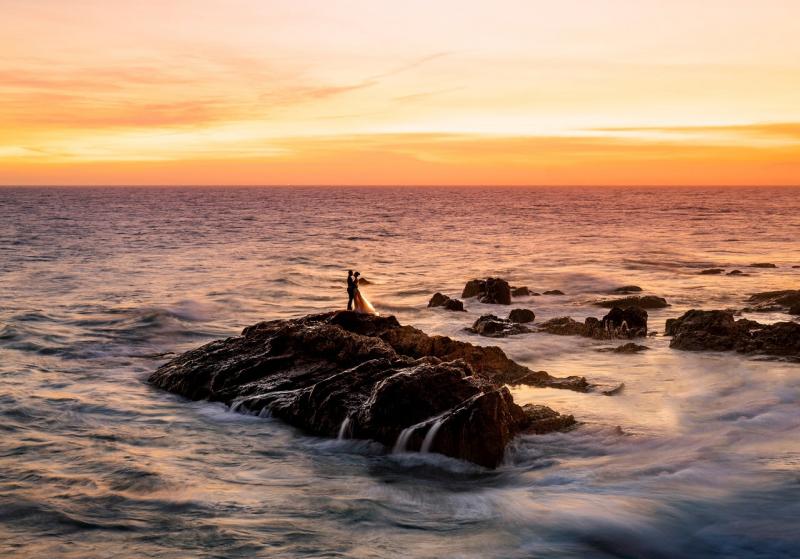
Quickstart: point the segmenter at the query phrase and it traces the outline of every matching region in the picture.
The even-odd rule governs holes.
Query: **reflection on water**
[[[483,343],[462,329],[483,312],[508,312],[467,300],[468,314],[424,308],[434,290],[456,297],[467,278],[495,274],[537,291],[560,288],[567,295],[523,298],[517,302],[536,311],[538,321],[568,314],[577,318],[604,313],[589,303],[616,286],[634,283],[669,300],[673,307],[651,312],[651,328],[662,332],[664,321],[693,307],[736,308],[749,292],[799,287],[800,192],[796,190],[384,189],[298,189],[0,189],[0,554],[23,557],[345,556],[350,557],[795,557],[800,555],[800,482],[800,366],[732,355],[673,352],[662,335],[647,339],[650,350],[633,356],[596,352],[608,342],[535,334],[493,341],[521,363],[561,376],[580,374],[600,382],[625,382],[624,392],[614,397],[545,389],[515,388],[517,401],[545,403],[586,423],[572,432],[517,439],[504,466],[492,472],[436,455],[388,454],[374,442],[315,439],[273,420],[233,414],[216,404],[187,402],[149,387],[142,380],[167,357],[262,319],[294,316],[345,305],[344,270],[354,267],[373,283],[364,289],[380,310],[428,331]],[[697,275],[711,265],[747,271],[746,277]],[[749,263],[768,261],[780,265],[774,270],[750,269]],[[751,317],[767,321],[787,318],[772,314]]]

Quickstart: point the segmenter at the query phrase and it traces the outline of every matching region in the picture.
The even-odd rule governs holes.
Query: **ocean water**
[[[689,189],[319,188],[0,188],[0,557],[356,557],[567,558],[800,557],[800,365],[723,353],[692,353],[670,350],[663,334],[645,340],[651,350],[635,355],[600,353],[607,342],[537,333],[493,341],[463,332],[480,313],[509,311],[467,300],[467,314],[425,308],[435,290],[457,297],[466,279],[496,275],[538,291],[560,288],[566,295],[522,298],[514,305],[534,309],[538,322],[557,316],[603,316],[591,303],[619,285],[636,284],[673,305],[650,313],[650,329],[663,333],[664,321],[691,308],[742,308],[749,293],[800,287],[800,216],[800,189]],[[576,431],[516,439],[500,469],[490,471],[432,454],[392,454],[374,442],[319,439],[274,420],[237,414],[218,404],[190,402],[148,386],[144,379],[170,355],[235,333],[253,322],[344,307],[345,274],[353,266],[371,283],[362,288],[380,311],[425,330],[483,344],[498,344],[519,363],[560,376],[579,374],[597,382],[625,382],[625,389],[616,397],[528,387],[513,390],[517,402],[545,403],[584,422]],[[698,275],[700,269],[716,266],[745,271],[744,277]],[[767,322],[788,318],[776,313],[748,317]],[[755,262],[775,262],[776,269],[749,268]]]

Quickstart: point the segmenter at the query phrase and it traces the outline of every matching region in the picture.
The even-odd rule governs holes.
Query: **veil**
[[[366,297],[362,294],[360,287],[357,287],[354,299],[354,306],[355,312],[365,314],[378,315],[378,314],[374,307]]]

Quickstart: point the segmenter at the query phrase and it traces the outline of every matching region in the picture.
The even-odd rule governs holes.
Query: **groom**
[[[347,310],[352,310],[352,307],[356,290],[356,282],[352,270],[348,270],[347,286],[348,300]]]

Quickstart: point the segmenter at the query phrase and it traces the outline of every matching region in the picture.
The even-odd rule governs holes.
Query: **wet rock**
[[[793,315],[800,315],[800,304],[792,306],[788,310],[788,314]]]
[[[647,346],[637,344],[633,342],[629,342],[627,343],[616,347],[610,348],[601,348],[596,351],[603,352],[609,352],[625,354],[630,354],[637,353],[643,351],[650,350]]]
[[[644,290],[640,287],[635,285],[628,285],[622,286],[614,289],[611,293],[622,294],[627,294],[640,292]]]
[[[497,338],[526,333],[531,333],[530,329],[518,323],[489,314],[490,315],[484,315],[477,319],[473,325],[466,330],[483,336]]]
[[[453,299],[438,292],[433,295],[428,304],[428,307],[443,307],[447,310],[454,311],[465,311],[463,304],[463,302],[457,299]]]
[[[462,298],[468,298],[477,296],[482,303],[511,305],[511,289],[507,281],[500,278],[490,278],[483,280],[476,279],[468,281],[462,292]]]
[[[800,307],[800,290],[780,290],[776,291],[761,292],[751,295],[747,301],[752,304],[743,310],[749,312],[788,312],[791,314],[798,314],[791,309]]]
[[[511,295],[514,297],[532,296],[532,293],[528,287],[524,286],[520,287],[511,287]]]
[[[644,309],[656,309],[668,307],[669,305],[664,298],[655,296],[631,296],[617,299],[603,300],[594,303],[598,306],[609,308],[617,306],[616,307],[626,308],[635,306]]]
[[[708,268],[710,269],[705,269],[699,272],[701,276],[702,275],[718,275],[724,273],[725,270],[721,268]]]
[[[535,321],[535,314],[532,310],[526,309],[513,309],[509,314],[508,318],[511,322],[520,323],[529,323]]]
[[[545,295],[565,295],[565,293],[560,290],[549,290],[542,293]]]
[[[552,319],[541,324],[536,327],[536,332],[544,332],[557,335],[575,335],[597,339],[610,339],[642,337],[647,335],[647,311],[638,307],[625,308],[615,307],[601,319],[589,316],[582,324],[569,317],[563,317]]]
[[[778,266],[772,263],[754,263],[749,265],[751,266],[749,267],[760,268],[777,268]]]
[[[498,347],[481,347],[440,336],[430,336],[414,328],[400,325],[394,317],[379,317],[344,311],[295,319],[264,322],[246,328],[240,336],[214,341],[173,359],[152,373],[149,383],[194,400],[222,401],[238,410],[261,414],[270,414],[317,435],[334,436],[342,432],[349,437],[375,440],[391,447],[401,443],[408,450],[427,449],[494,468],[501,462],[507,443],[518,433],[531,429],[558,429],[575,419],[563,418],[551,410],[550,422],[536,423],[531,415],[515,404],[504,382],[586,390],[588,385],[583,377],[556,379],[542,371],[533,371],[508,359]]]
[[[550,408],[542,405],[527,404],[521,407],[524,413],[527,421],[524,431],[530,433],[542,434],[558,430],[563,430],[576,424],[575,418],[571,415],[561,415]]]
[[[744,273],[740,270],[736,269],[727,273],[726,275],[731,276],[744,276],[749,275]]]
[[[782,322],[766,325],[747,319],[736,320],[731,312],[718,310],[705,311],[701,310],[690,310],[679,318],[667,320],[666,334],[672,336],[670,347],[683,350],[696,351],[706,350],[715,351],[736,351],[742,353],[767,355],[784,357],[794,360],[800,360],[800,324],[789,322]]]

